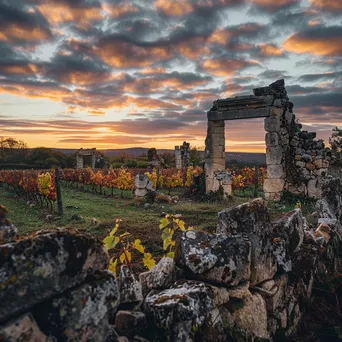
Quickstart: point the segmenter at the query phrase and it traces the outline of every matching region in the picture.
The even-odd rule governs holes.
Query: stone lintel
[[[270,107],[262,107],[260,108],[254,108],[235,110],[213,111],[209,111],[208,114],[208,121],[234,120],[244,119],[255,118],[270,117]]]

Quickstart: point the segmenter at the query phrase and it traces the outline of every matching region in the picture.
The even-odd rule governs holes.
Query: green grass
[[[59,217],[55,214],[53,220],[48,221],[46,218],[51,212],[39,206],[32,208],[25,201],[6,189],[0,187],[0,203],[6,206],[9,210],[8,218],[18,227],[21,236],[39,230],[59,227],[83,229],[101,238],[107,235],[118,217],[123,220],[120,228],[121,232],[129,231],[136,238],[140,238],[147,248],[161,249],[161,242],[159,226],[160,214],[163,212],[177,214],[182,214],[186,225],[194,226],[198,229],[214,232],[216,228],[218,211],[248,201],[248,198],[231,198],[215,203],[199,203],[184,199],[175,204],[157,203],[147,209],[143,206],[136,206],[133,201],[133,194],[128,191],[124,191],[124,198],[120,197],[121,192],[116,191],[113,197],[62,187],[62,195],[64,211],[63,216]],[[83,219],[78,221],[71,218],[76,214],[80,215]],[[96,226],[91,223],[94,217],[97,222]]]

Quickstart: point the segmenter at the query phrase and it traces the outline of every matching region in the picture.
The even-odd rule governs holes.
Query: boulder
[[[331,179],[328,179],[323,183],[322,188],[322,199],[316,202],[316,210],[319,215],[319,217],[332,219],[336,219],[340,221],[342,220],[342,210],[341,212],[342,204],[342,191],[341,182],[339,178],[335,178]]]
[[[44,341],[48,342],[50,341],[46,335],[42,333],[42,332],[33,318],[31,314],[26,314],[23,316],[15,319],[11,321],[4,326],[0,327],[0,341],[13,342],[40,342]]]
[[[4,206],[0,204],[0,244],[2,244],[14,241],[18,236],[18,231],[16,227],[11,223],[9,219],[6,218],[7,212],[8,214],[8,209]]]
[[[250,341],[256,338],[263,339],[269,339],[270,335],[269,337],[267,322],[267,314],[266,303],[262,296],[258,293],[254,293],[252,296],[244,298],[243,305],[235,309],[231,314],[234,321],[235,329],[246,331],[246,335],[250,335],[250,339],[242,340],[245,341]]]
[[[176,270],[173,258],[164,257],[153,267],[151,271],[146,272],[139,274],[139,279],[142,286],[143,294],[146,295],[150,290],[155,289],[165,289],[171,286],[176,280]]]
[[[191,230],[183,233],[180,240],[176,255],[176,264],[190,272],[190,277],[210,282],[214,284],[223,285],[236,285],[243,281],[249,280],[250,275],[251,253],[251,244],[247,239],[237,235],[231,237],[220,234],[212,234]]]
[[[304,231],[307,226],[306,220],[303,216],[301,210],[299,208],[285,214],[281,219],[277,221],[272,223],[273,225],[273,233],[275,238],[279,237],[283,238],[286,242],[287,252],[291,253],[298,250],[303,242],[304,235]]]
[[[272,279],[277,270],[277,265],[275,257],[273,254],[273,243],[272,245],[273,229],[270,220],[266,203],[263,199],[259,198],[252,201],[245,203],[233,208],[229,208],[219,212],[218,224],[217,229],[217,233],[232,236],[236,234],[240,234],[246,237],[250,240],[252,245],[251,256],[251,274],[250,279],[251,285],[257,284],[266,280]]]
[[[120,268],[119,281],[120,303],[128,305],[133,307],[143,301],[142,287],[139,281],[135,277],[128,265],[122,265]]]
[[[214,308],[213,297],[210,288],[201,282],[191,281],[179,281],[169,289],[153,293],[152,291],[146,298],[144,304],[144,310],[148,317],[148,322],[150,325],[150,330],[157,334],[158,333],[167,340],[176,342],[191,341],[190,334],[191,330],[201,325],[204,321],[207,314]]]
[[[146,316],[144,313],[137,311],[127,311],[121,310],[117,312],[115,319],[115,326],[118,333],[131,339],[136,335],[138,335],[144,327],[146,323]]]
[[[110,318],[114,313],[119,304],[119,293],[114,275],[108,271],[103,271],[91,276],[80,286],[66,292],[49,300],[42,302],[31,309],[34,318],[44,333],[48,336],[54,337],[58,341],[103,341],[110,333]]]
[[[59,230],[50,232],[43,232],[34,236],[28,237],[17,242],[0,245],[0,283],[1,287],[0,296],[1,307],[0,314],[0,322],[5,320],[9,317],[24,311],[33,305],[53,296],[57,295],[70,288],[82,283],[88,275],[107,267],[109,259],[107,252],[99,240],[88,234],[70,230]]]

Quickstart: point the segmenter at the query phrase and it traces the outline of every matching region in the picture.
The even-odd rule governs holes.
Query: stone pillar
[[[93,152],[92,155],[92,168],[95,168],[96,158],[96,152]]]
[[[77,153],[76,158],[76,167],[77,169],[82,168],[83,168],[84,164],[83,163],[83,157],[82,155],[78,155]]]
[[[264,183],[264,192],[266,200],[274,200],[279,201],[281,197],[281,193],[284,189],[285,185],[286,172],[285,167],[285,154],[288,153],[289,141],[289,136],[287,126],[287,121],[285,117],[286,108],[281,107],[270,107],[270,117],[265,118],[264,125],[266,132],[266,154],[267,174],[267,178]]]
[[[222,121],[208,121],[207,137],[205,142],[206,146],[205,151],[205,164],[206,186],[206,192],[215,191],[219,189],[220,185],[222,185],[225,194],[231,195],[232,191],[232,185],[231,178],[229,174],[225,169],[225,123],[222,119]]]
[[[181,169],[182,167],[182,160],[181,151],[179,146],[175,146],[175,161],[176,167],[177,169]]]

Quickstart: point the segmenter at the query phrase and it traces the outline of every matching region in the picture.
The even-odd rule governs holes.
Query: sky
[[[29,147],[88,148],[95,147],[99,149],[138,147],[173,148],[186,140],[193,146],[203,148],[206,134],[207,113],[215,99],[252,94],[252,88],[266,86],[283,77],[297,118],[307,130],[317,132],[318,138],[328,140],[333,126],[342,126],[342,0],[126,0],[0,0],[0,137],[12,137],[25,141]],[[265,151],[263,119],[226,121],[226,151],[261,152]]]

